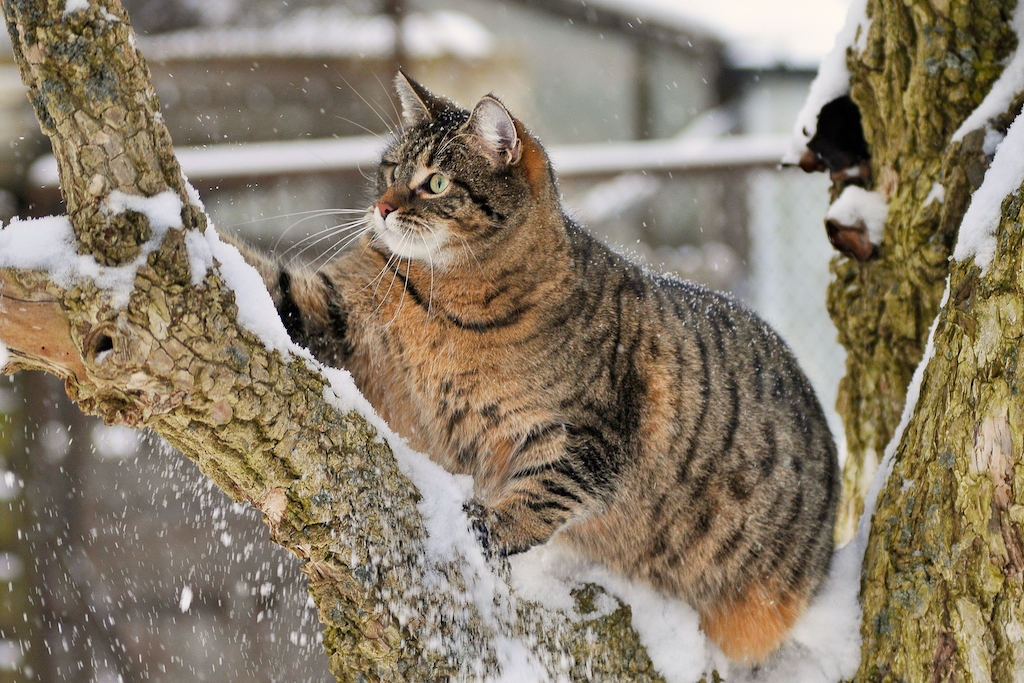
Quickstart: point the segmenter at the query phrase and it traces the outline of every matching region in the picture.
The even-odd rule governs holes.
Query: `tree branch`
[[[339,413],[327,399],[334,391],[312,360],[270,349],[251,331],[238,324],[235,297],[215,267],[193,285],[186,234],[206,227],[205,215],[186,189],[126,14],[116,0],[93,0],[87,10],[64,13],[64,2],[2,1],[18,63],[43,130],[51,137],[78,250],[106,267],[125,267],[142,254],[151,253],[135,271],[134,286],[125,303],[87,278],[60,289],[43,272],[3,271],[0,277],[0,337],[11,349],[15,367],[40,368],[66,378],[68,392],[84,411],[99,415],[107,422],[152,428],[191,459],[234,500],[247,500],[265,513],[275,541],[305,560],[310,590],[325,626],[324,644],[338,680],[441,680],[499,670],[496,640],[531,635],[539,670],[580,680],[603,674],[619,680],[661,681],[630,625],[628,606],[585,622],[495,593],[484,615],[470,590],[479,579],[459,556],[439,560],[428,556],[418,494],[387,445],[357,412]],[[142,212],[112,210],[111,192],[151,197],[169,189],[181,200],[181,227],[159,233]],[[593,602],[594,587],[579,594],[581,614]]]

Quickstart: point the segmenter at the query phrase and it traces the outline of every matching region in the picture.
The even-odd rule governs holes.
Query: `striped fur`
[[[695,285],[645,272],[591,237],[563,214],[549,161],[537,141],[494,98],[484,98],[472,112],[462,110],[401,75],[397,80],[407,126],[385,152],[376,178],[376,202],[367,213],[373,227],[360,244],[317,271],[286,268],[248,249],[244,253],[263,273],[291,335],[325,362],[349,368],[363,393],[395,430],[450,471],[474,476],[476,496],[486,510],[490,544],[503,553],[517,553],[552,538],[695,606],[709,635],[735,660],[759,662],[778,646],[827,573],[839,484],[835,448],[821,408],[790,352],[766,324],[731,300]]]

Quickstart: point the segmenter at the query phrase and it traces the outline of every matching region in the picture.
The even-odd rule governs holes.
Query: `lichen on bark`
[[[159,121],[159,103],[145,62],[138,50],[125,12],[118,2],[89,3],[89,8],[65,13],[63,1],[28,2],[2,1],[15,56],[42,130],[52,139],[58,137],[63,143],[52,146],[62,179],[77,178],[75,184],[62,183],[62,194],[82,252],[93,255],[103,265],[120,265],[133,259],[150,235],[147,222],[132,212],[115,215],[104,214],[102,200],[114,190],[124,189],[150,197],[170,187],[181,197],[188,225],[203,225],[204,216],[190,204],[166,128]],[[91,227],[98,222],[106,222],[108,229],[99,231]]]
[[[1024,217],[1020,192],[1005,210],[995,262],[984,275],[971,261],[954,264],[950,280],[950,304],[941,312],[935,334],[935,352],[924,375],[918,407],[897,451],[892,474],[880,497],[863,575],[864,653],[858,681],[942,680],[1016,681],[1024,667],[1024,595],[1021,588],[1024,575],[1024,471],[1019,465],[1024,446],[1024,385],[1016,364],[1024,333]]]

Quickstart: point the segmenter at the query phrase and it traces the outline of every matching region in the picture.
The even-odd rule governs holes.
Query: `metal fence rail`
[[[594,233],[647,266],[731,292],[767,318],[783,334],[806,369],[828,410],[832,408],[845,357],[823,304],[832,252],[821,226],[828,202],[827,178],[779,167],[779,161],[789,149],[789,135],[743,135],[549,147],[549,154],[556,169],[566,208]],[[309,217],[319,210],[369,206],[367,175],[375,168],[387,139],[376,135],[346,138],[187,147],[176,150],[184,172],[200,192],[217,226],[242,232],[266,246],[315,262],[334,242],[328,238],[303,251],[303,242],[318,231],[331,229],[335,216]],[[50,155],[37,160],[29,171],[34,203],[43,214],[60,211],[56,161]],[[837,416],[832,416],[837,435],[841,432]]]

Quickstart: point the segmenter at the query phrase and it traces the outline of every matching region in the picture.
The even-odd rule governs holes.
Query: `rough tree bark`
[[[829,294],[830,309],[848,353],[847,374],[840,388],[839,407],[845,421],[850,457],[845,475],[846,525],[854,525],[881,456],[900,419],[909,382],[921,357],[949,275],[950,298],[937,321],[934,356],[925,372],[919,401],[894,457],[894,470],[878,500],[862,574],[863,648],[858,681],[1020,681],[1024,671],[1024,604],[1022,600],[1024,471],[1020,457],[1024,436],[1017,358],[1024,318],[1020,191],[1004,203],[994,264],[983,276],[973,262],[948,261],[965,212],[987,169],[983,129],[951,143],[953,133],[987,94],[1017,42],[1009,26],[1014,0],[869,0],[866,50],[849,52],[852,96],[859,106],[872,159],[872,185],[891,201],[880,259],[864,264],[837,258]],[[992,127],[1004,131],[1020,109],[1023,93]],[[929,199],[934,182],[944,187],[944,202]]]
[[[441,573],[453,587],[466,584],[459,562],[425,567],[422,549],[425,534],[416,489],[399,470],[393,454],[358,413],[339,414],[325,401],[326,380],[299,358],[270,351],[237,321],[233,294],[213,268],[199,287],[191,284],[185,232],[206,228],[205,215],[190,199],[159,114],[157,100],[125,14],[117,0],[91,0],[88,9],[66,12],[64,0],[2,0],[16,57],[40,123],[53,144],[69,215],[81,252],[105,266],[121,266],[136,257],[153,233],[143,213],[105,211],[105,200],[113,190],[147,197],[169,190],[181,200],[184,230],[171,229],[138,272],[128,304],[119,308],[90,280],[64,290],[41,272],[0,270],[0,337],[11,350],[10,372],[20,368],[44,369],[65,379],[67,392],[83,410],[100,416],[109,423],[151,428],[199,464],[202,471],[235,500],[248,501],[265,513],[274,540],[304,560],[310,590],[324,625],[326,652],[338,681],[450,680],[478,665],[494,671],[496,637],[532,634],[537,659],[552,673],[565,673],[573,679],[661,681],[631,626],[629,607],[582,624],[522,602],[497,627],[483,619],[469,599],[422,589],[426,572]],[[585,614],[595,588],[578,592],[579,609]]]

